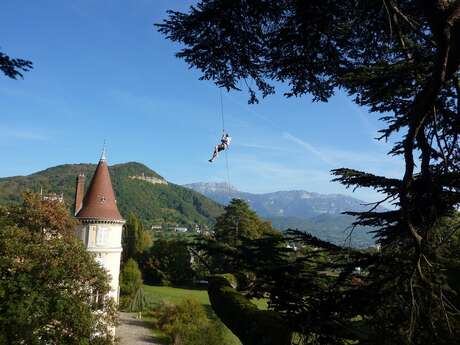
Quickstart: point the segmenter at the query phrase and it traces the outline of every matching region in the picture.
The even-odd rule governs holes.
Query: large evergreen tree
[[[375,208],[363,213],[349,213],[357,217],[356,224],[377,226],[376,236],[382,247],[382,253],[361,255],[355,252],[349,259],[366,268],[368,274],[362,283],[343,286],[349,293],[323,295],[301,301],[301,308],[277,305],[289,315],[304,315],[302,331],[311,342],[330,343],[342,341],[333,337],[334,327],[322,328],[313,321],[325,321],[312,311],[312,305],[333,320],[336,316],[364,318],[367,324],[367,334],[359,336],[361,343],[407,343],[424,344],[456,343],[459,335],[459,306],[454,297],[456,293],[450,286],[446,271],[450,257],[451,238],[445,236],[441,224],[452,216],[460,200],[459,158],[460,106],[460,2],[456,0],[313,0],[309,1],[291,0],[200,0],[188,13],[172,12],[158,28],[170,39],[184,44],[177,56],[202,72],[202,79],[211,80],[228,90],[238,90],[246,85],[252,102],[275,92],[273,81],[284,82],[289,85],[288,97],[312,94],[314,101],[327,101],[338,88],[346,91],[358,105],[382,116],[381,140],[385,140],[400,131],[404,138],[395,144],[389,154],[402,156],[406,164],[400,178],[389,178],[347,168],[334,169],[335,178],[347,186],[372,188],[386,195],[382,201],[394,202],[395,210],[375,213]],[[305,237],[303,241],[321,246],[332,255],[342,256],[343,249]],[[277,301],[290,300],[290,296],[279,291]],[[293,279],[292,290],[285,286],[286,291],[295,292],[297,279]]]
[[[235,255],[242,244],[252,240],[264,238],[268,236],[280,236],[279,232],[273,229],[270,222],[260,219],[244,200],[240,199],[232,199],[228,205],[224,208],[224,213],[217,218],[216,223],[213,228],[214,235],[211,237],[204,237],[195,242],[194,253],[198,261],[204,264],[209,271],[215,273],[234,273],[239,270],[239,259]],[[246,276],[244,273],[240,277]]]
[[[216,241],[227,244],[234,247],[241,244],[241,239],[245,238],[250,239],[260,238],[265,235],[274,234],[275,232],[269,222],[261,220],[254,211],[250,209],[248,204],[243,199],[232,199],[229,204],[225,209],[224,213],[218,217],[214,228],[214,232]]]

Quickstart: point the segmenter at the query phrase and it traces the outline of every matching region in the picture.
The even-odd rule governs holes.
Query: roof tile
[[[108,167],[105,157],[103,157],[99,162],[87,192],[83,201],[83,206],[76,216],[78,218],[86,218],[101,220],[109,220],[122,221],[123,219],[117,207],[115,196],[112,185]]]

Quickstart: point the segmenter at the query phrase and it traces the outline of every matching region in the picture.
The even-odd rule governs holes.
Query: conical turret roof
[[[92,179],[88,190],[85,196],[81,210],[77,213],[76,217],[82,219],[100,220],[109,221],[124,221],[117,207],[115,196],[112,185],[106,158],[104,151]]]

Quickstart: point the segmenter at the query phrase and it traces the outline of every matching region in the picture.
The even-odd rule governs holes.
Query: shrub
[[[225,344],[223,329],[224,330],[222,323],[213,320],[209,320],[202,305],[195,300],[187,299],[177,305],[166,303],[162,303],[153,313],[157,320],[157,327],[170,337],[173,345],[220,345]]]
[[[122,296],[127,296],[130,298],[134,297],[134,295],[139,289],[142,285],[142,275],[140,270],[136,261],[130,258],[124,266],[120,276],[120,292]]]

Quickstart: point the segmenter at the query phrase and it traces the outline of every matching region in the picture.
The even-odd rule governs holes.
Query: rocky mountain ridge
[[[280,217],[278,216],[307,218],[322,214],[326,214],[339,215],[346,211],[365,211],[371,208],[367,202],[346,195],[338,194],[323,194],[301,190],[278,191],[274,192],[257,194],[240,191],[235,187],[223,182],[214,183],[204,182],[185,184],[184,186],[196,191],[224,205],[228,203],[231,198],[240,198],[247,201],[250,205],[260,216],[267,217]],[[378,207],[376,211],[381,211],[386,210],[382,207]]]
[[[183,185],[186,187],[196,191],[221,204],[225,205],[233,198],[239,198],[248,202],[252,209],[256,211],[258,215],[272,222],[273,226],[281,230],[289,228],[308,232],[320,238],[338,244],[343,244],[349,240],[348,234],[355,218],[341,213],[347,211],[365,211],[371,208],[365,201],[341,194],[322,194],[302,190],[280,191],[259,194],[244,192],[223,182],[200,182]],[[358,227],[351,237],[351,244],[358,247],[366,247],[373,246],[375,242],[371,233],[374,228]],[[378,207],[376,211],[384,211],[384,207]]]

